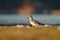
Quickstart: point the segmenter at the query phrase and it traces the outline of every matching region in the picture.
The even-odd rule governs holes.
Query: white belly
[[[33,26],[37,26],[39,25],[32,22],[29,23]]]
[[[35,23],[31,22],[30,21],[31,25],[35,25]]]

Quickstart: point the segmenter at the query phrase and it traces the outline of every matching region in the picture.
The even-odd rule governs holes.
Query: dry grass
[[[36,27],[30,28],[24,28],[12,27],[0,27],[0,40],[60,40],[60,30],[57,29],[57,27],[46,27],[48,28],[43,27],[39,28],[38,27],[34,28]]]

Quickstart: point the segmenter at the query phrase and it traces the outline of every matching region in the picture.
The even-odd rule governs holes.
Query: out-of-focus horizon
[[[0,0],[0,12],[1,10],[0,14],[6,14],[4,13],[9,14],[14,14],[12,13],[16,14],[14,13],[25,14],[35,13],[38,14],[54,14],[52,15],[58,14],[59,16],[60,12],[60,0]]]
[[[60,16],[55,16],[55,15],[60,15],[60,0],[0,0],[0,24],[29,24],[28,22],[29,22],[28,19],[25,17],[29,15],[33,15],[36,20],[42,23],[44,23],[44,24],[59,24],[60,25],[60,19],[59,18]],[[13,14],[13,15],[10,15],[10,14]],[[51,14],[52,14],[52,17]],[[44,14],[42,15],[42,14]],[[45,15],[47,15],[45,16]],[[3,15],[2,15],[3,14]],[[18,16],[19,15],[19,16]],[[23,15],[23,16],[22,16]],[[26,16],[25,15],[26,15]],[[34,16],[35,15],[35,16]],[[49,16],[50,15],[50,16]],[[54,15],[54,16],[53,15]],[[36,17],[37,16],[37,17]],[[38,19],[37,19],[38,18]]]

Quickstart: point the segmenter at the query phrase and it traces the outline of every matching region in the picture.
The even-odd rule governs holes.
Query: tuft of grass
[[[9,27],[5,26],[7,27],[0,27],[0,40],[60,40],[60,30],[57,29],[57,27],[40,27],[42,28],[36,27],[28,28],[24,27],[24,28],[13,27]]]

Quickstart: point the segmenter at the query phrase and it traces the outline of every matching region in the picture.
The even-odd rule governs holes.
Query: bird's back
[[[39,22],[35,20],[32,22],[36,22],[34,23],[41,25],[46,25],[44,24]]]
[[[44,25],[45,24],[39,23],[39,22],[35,20],[31,20],[30,23],[31,25],[36,26]]]

